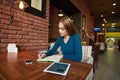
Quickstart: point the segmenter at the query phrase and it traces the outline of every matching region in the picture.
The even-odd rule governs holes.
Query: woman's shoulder
[[[62,38],[64,37],[60,36],[56,39],[64,39]]]
[[[76,33],[71,36],[72,37],[76,37],[74,38],[79,37],[80,37],[80,35]]]
[[[60,36],[56,39],[60,41],[64,38]]]

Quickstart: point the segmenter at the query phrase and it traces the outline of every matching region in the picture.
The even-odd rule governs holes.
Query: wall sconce
[[[19,0],[19,8],[22,9],[29,7],[28,6],[28,4],[24,1],[26,0]]]
[[[0,3],[4,3],[3,4],[6,2],[10,2],[11,5],[12,3],[11,7],[13,7],[13,4],[18,4],[20,9],[23,9],[28,7],[29,5],[24,1],[26,0],[1,0],[3,1],[0,0]]]
[[[10,4],[10,12],[9,21],[12,25],[13,21],[13,12],[14,4],[19,4],[19,8],[22,9],[26,8],[27,6],[28,8],[28,4],[23,0],[0,0],[0,4],[5,4],[7,2],[11,3]]]
[[[58,14],[58,16],[63,16],[63,13],[61,9]]]

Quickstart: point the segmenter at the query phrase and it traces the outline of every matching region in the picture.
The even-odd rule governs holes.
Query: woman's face
[[[60,36],[64,36],[68,35],[68,34],[67,30],[66,30],[64,25],[60,22],[58,26],[59,28],[59,32]]]

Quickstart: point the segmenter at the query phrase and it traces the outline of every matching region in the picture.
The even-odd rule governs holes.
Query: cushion
[[[88,61],[90,56],[91,56],[92,50],[92,46],[82,46],[82,62],[84,62]]]

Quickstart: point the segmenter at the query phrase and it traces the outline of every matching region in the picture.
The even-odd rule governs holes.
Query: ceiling
[[[73,5],[73,3],[69,0],[50,0],[50,4],[54,6],[60,10],[61,10],[66,13],[66,14],[70,16],[70,15],[81,12]]]
[[[95,20],[95,25],[101,25],[103,23],[103,19],[104,18],[105,18],[107,22],[107,23],[120,22],[120,0],[84,0],[87,5],[89,8],[91,12],[91,15],[93,15]],[[62,9],[63,11],[64,12],[69,15],[70,15],[80,12],[72,3],[70,0],[51,0],[50,3],[54,6],[59,9]],[[113,2],[114,3],[118,4],[116,6],[112,6]],[[100,16],[103,14],[103,15],[105,17],[101,18]],[[112,11],[115,11],[114,15],[113,13],[112,15]]]
[[[105,18],[107,22],[107,23],[120,22],[120,0],[85,0],[85,1],[87,5],[90,9],[90,10],[93,15],[95,19],[96,23],[99,22],[103,22],[101,19]],[[113,3],[116,3],[116,6],[112,6]],[[99,17],[103,14],[104,17],[103,18]],[[112,15],[112,11],[115,11],[114,15],[113,13]]]

